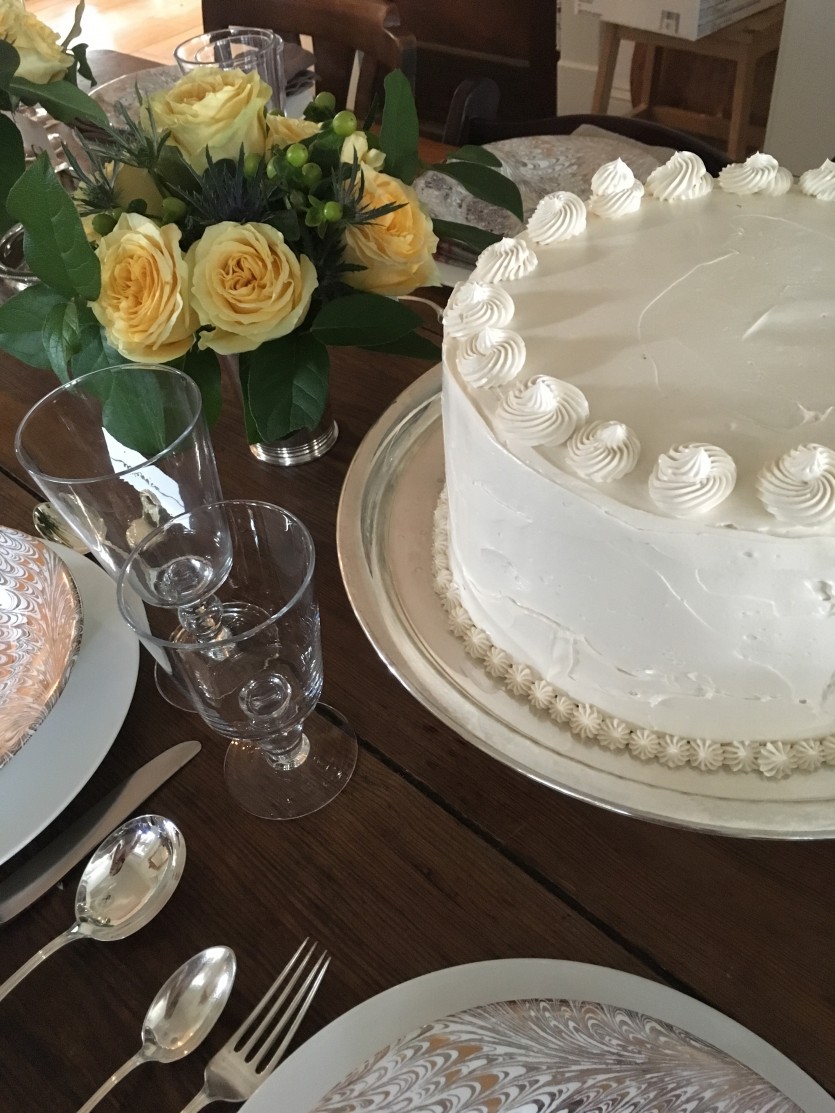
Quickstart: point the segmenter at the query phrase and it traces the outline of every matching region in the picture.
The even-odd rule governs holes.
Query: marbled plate
[[[81,642],[83,621],[81,601],[71,574],[61,558],[43,542],[18,531],[0,527],[0,766],[4,765],[22,746],[44,719],[57,700],[69,676]]]

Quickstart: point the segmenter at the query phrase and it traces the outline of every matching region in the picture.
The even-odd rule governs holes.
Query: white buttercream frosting
[[[640,455],[640,443],[634,431],[620,421],[596,421],[588,423],[573,434],[567,444],[568,461],[573,470],[585,478],[597,483],[603,483],[622,478],[634,469]]]
[[[702,443],[675,446],[659,457],[649,480],[649,493],[655,504],[668,513],[679,516],[702,513],[718,505],[725,500],[735,487],[737,472],[736,465],[729,454],[717,446]]]
[[[646,183],[646,191],[662,201],[692,200],[704,196],[713,190],[713,179],[707,171],[701,158],[693,152],[676,152],[665,164],[656,168],[649,176]]]
[[[519,279],[532,272],[537,267],[537,256],[531,247],[519,238],[505,237],[484,249],[480,255],[473,275],[477,280],[490,283]]]
[[[709,775],[723,769],[736,773],[759,773],[769,779],[779,779],[799,770],[810,773],[835,763],[835,736],[787,741],[783,740],[722,742],[714,739],[665,734],[629,723],[593,704],[572,699],[538,675],[534,668],[515,659],[510,653],[496,645],[486,631],[477,626],[461,604],[438,589],[439,574],[449,567],[448,499],[445,490],[441,495],[434,518],[433,561],[436,588],[446,611],[450,628],[461,641],[467,654],[479,663],[494,680],[517,698],[524,699],[539,713],[547,712],[556,723],[567,728],[584,744],[593,743],[616,753],[624,753],[641,762],[655,761],[672,770],[689,766]]]
[[[621,158],[602,165],[593,176],[591,182],[591,196],[588,203],[588,209],[596,215],[607,218],[615,218],[635,212],[639,209],[644,192],[644,186],[635,176],[627,164]]]
[[[572,384],[547,376],[537,376],[531,380],[514,388],[503,397],[496,411],[495,422],[498,430],[509,438],[533,445],[562,444],[570,437],[580,422],[587,418],[589,410],[588,403],[581,391]]]
[[[443,315],[445,334],[457,337],[465,337],[488,327],[503,327],[509,324],[514,314],[514,302],[505,289],[497,285],[485,282],[475,281],[458,283],[451,294]]]
[[[817,169],[809,169],[800,176],[799,185],[802,192],[820,200],[835,201],[835,161],[827,159]]]
[[[744,163],[731,164],[721,170],[718,179],[720,187],[727,192],[740,195],[749,195],[758,193],[774,196],[780,196],[789,190],[793,181],[792,174],[787,168],[781,167],[776,159],[769,155],[758,152],[749,157]]]
[[[835,515],[835,450],[818,444],[805,444],[793,449],[762,470],[757,481],[757,489],[761,500],[766,509],[780,521],[809,526],[831,521]]]
[[[491,387],[504,385],[514,379],[525,364],[525,343],[519,335],[511,330],[495,328],[487,328],[468,337],[461,344],[458,357],[458,365],[462,375],[469,384],[478,387]]]
[[[585,202],[575,194],[565,191],[558,191],[548,195],[539,202],[528,222],[527,228],[532,241],[542,245],[548,245],[577,236],[585,230],[587,218]]]

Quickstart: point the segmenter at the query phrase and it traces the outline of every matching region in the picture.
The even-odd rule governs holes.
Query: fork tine
[[[281,1042],[267,1062],[255,1064],[257,1073],[270,1074],[280,1060],[302,1021],[324,977],[330,962],[330,956],[326,951],[319,959],[300,988],[280,1020],[272,1039],[279,1034],[282,1027],[287,1023],[295,1009],[297,1010],[295,1017]]]
[[[300,946],[244,1022],[230,1042],[236,1052],[248,1058],[251,1050],[264,1033],[304,972],[317,946],[314,941],[303,955],[301,953],[308,943],[307,938]],[[279,996],[272,1000],[274,994],[280,990]]]

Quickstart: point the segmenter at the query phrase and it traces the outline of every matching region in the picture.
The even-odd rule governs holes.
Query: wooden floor
[[[84,15],[80,40],[97,49],[114,49],[138,55],[159,63],[171,63],[174,48],[181,42],[202,30],[200,0],[96,0],[87,4]],[[37,15],[63,38],[72,24],[75,0],[27,0],[26,8]]]

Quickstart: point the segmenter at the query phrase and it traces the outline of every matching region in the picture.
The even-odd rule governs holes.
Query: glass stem
[[[285,732],[270,737],[259,742],[268,763],[277,770],[288,770],[298,768],[306,759],[309,752],[309,742],[303,731],[303,724],[301,723]]]

